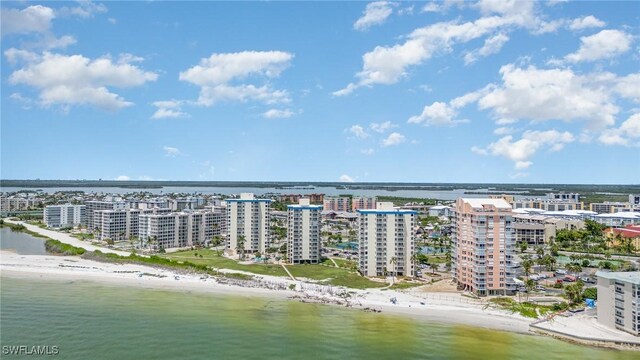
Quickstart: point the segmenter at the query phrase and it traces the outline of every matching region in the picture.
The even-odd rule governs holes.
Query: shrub
[[[597,288],[593,287],[595,288],[588,288],[584,290],[582,297],[584,298],[595,299],[597,300]]]

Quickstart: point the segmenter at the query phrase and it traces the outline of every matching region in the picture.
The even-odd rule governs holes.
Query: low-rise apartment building
[[[599,214],[607,214],[628,211],[632,208],[630,203],[620,202],[602,202],[600,203],[590,203],[590,210]]]
[[[557,231],[565,229],[570,230],[580,229],[584,228],[584,221],[576,219],[569,219],[555,218],[543,215],[527,214],[513,214],[513,228],[515,232],[516,243],[519,244],[525,243],[532,246],[537,246],[546,244],[555,239]]]

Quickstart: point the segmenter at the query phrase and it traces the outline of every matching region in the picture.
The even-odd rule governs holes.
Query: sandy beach
[[[78,281],[83,280],[121,286],[132,286],[144,288],[229,295],[270,297],[283,299],[296,298],[311,302],[324,302],[329,303],[344,302],[341,298],[326,292],[326,287],[271,276],[255,276],[256,282],[246,282],[214,278],[197,274],[184,274],[168,270],[133,264],[119,264],[99,262],[76,257],[45,255],[21,255],[6,251],[0,251],[0,276],[15,278],[31,278]],[[422,293],[417,291],[376,290],[354,290],[349,302],[353,308],[382,310],[382,312],[408,316],[419,320],[461,324],[520,333],[528,333],[530,320],[518,315],[499,310],[483,309],[482,304],[463,297],[457,294]],[[239,286],[244,283],[262,287]],[[396,305],[390,302],[391,297],[397,299]],[[288,289],[293,284],[297,290]]]

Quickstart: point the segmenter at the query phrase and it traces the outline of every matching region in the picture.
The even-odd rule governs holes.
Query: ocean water
[[[56,346],[59,356],[47,358],[74,359],[395,359],[582,359],[638,359],[638,353],[605,350],[571,344],[545,337],[494,331],[464,326],[421,322],[405,317],[368,313],[331,306],[270,299],[163,291],[76,281],[49,281],[0,277],[0,342],[2,346]],[[19,357],[4,355],[3,359]]]

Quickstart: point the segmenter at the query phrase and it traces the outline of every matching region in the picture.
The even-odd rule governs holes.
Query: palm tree
[[[410,259],[411,262],[415,270],[418,259],[418,254],[414,252],[411,256]],[[416,272],[414,269],[414,274],[413,274],[415,277]]]
[[[629,237],[623,237],[621,241],[621,248],[626,254],[630,254],[635,253],[636,250],[633,241],[633,239]]]
[[[395,277],[397,274],[397,258],[398,257],[394,256],[390,259],[389,263],[393,268],[394,270],[392,274],[392,283],[395,283]]]
[[[217,250],[217,255],[220,256],[220,251],[218,248],[221,244],[222,243],[222,239],[220,235],[216,235],[212,237],[212,241],[211,242],[212,246],[216,248]]]
[[[538,246],[536,249],[536,253],[539,259],[543,257],[544,255],[544,248],[542,246]]]
[[[577,264],[570,264],[566,266],[566,268],[569,272],[574,274],[576,275],[582,271],[582,269],[581,265]]]
[[[246,240],[244,235],[240,235],[237,239],[237,245],[236,250],[241,257],[241,258],[239,259],[244,260],[244,256],[245,244]]]
[[[429,266],[432,271],[432,272],[435,276],[435,271],[438,270],[439,267],[437,263],[433,262],[434,263],[430,263]]]
[[[527,291],[526,299],[528,302],[529,298],[529,294],[534,290],[536,286],[536,282],[535,281],[531,279],[527,279],[524,284]]]
[[[565,288],[565,293],[571,304],[574,304],[580,300],[582,293],[582,291],[584,284],[581,280],[579,280],[574,284],[570,285]]]

